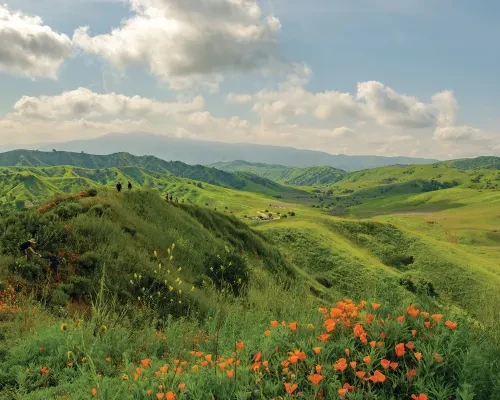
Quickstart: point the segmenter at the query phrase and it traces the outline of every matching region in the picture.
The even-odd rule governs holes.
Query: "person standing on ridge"
[[[118,192],[121,192],[122,187],[121,182],[118,182],[116,186]]]
[[[132,184],[129,180],[128,185],[128,190],[132,190]]]
[[[47,256],[43,257],[44,258],[49,260],[49,267],[52,272],[55,276],[56,278],[56,282],[59,282],[60,280],[58,268],[59,264],[59,257],[53,253],[54,252],[49,251]]]

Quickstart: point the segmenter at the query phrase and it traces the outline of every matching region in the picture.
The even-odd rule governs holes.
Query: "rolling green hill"
[[[484,156],[471,159],[461,159],[455,160],[439,163],[439,164],[448,166],[462,170],[477,169],[500,169],[500,157],[488,156]]]
[[[292,186],[315,186],[334,183],[343,179],[348,174],[344,171],[330,166],[300,168],[296,168],[279,165],[256,163],[251,163],[244,161],[234,161],[232,162],[222,162],[211,164],[214,168],[230,172],[240,172],[245,171],[282,184]]]
[[[285,193],[298,195],[301,191],[291,188],[282,186],[272,181],[247,173],[231,173],[199,165],[190,165],[176,161],[168,162],[152,156],[135,156],[128,153],[118,153],[107,155],[94,155],[83,153],[75,153],[58,151],[46,152],[27,150],[16,150],[0,154],[0,166],[33,167],[70,166],[91,169],[96,169],[120,167],[135,167],[161,174],[187,178],[212,184],[235,189],[268,194],[276,196]]]

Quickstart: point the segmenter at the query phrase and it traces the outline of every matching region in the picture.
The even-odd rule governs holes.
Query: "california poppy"
[[[426,321],[425,320],[424,325],[427,329],[429,329],[431,325],[430,321]]]
[[[317,339],[322,342],[326,342],[330,336],[329,334],[323,334],[319,336],[318,335]]]
[[[152,360],[148,358],[146,359],[141,360],[141,362],[144,367],[145,368],[149,367],[151,361]]]
[[[315,354],[319,355],[321,351],[322,348],[320,347],[314,347],[313,350]]]
[[[357,365],[357,362],[355,361],[354,361],[350,362],[350,364],[351,368],[356,369]]]
[[[274,320],[273,322],[272,320],[270,324],[272,328],[276,328],[279,324],[277,320]]]
[[[346,389],[340,389],[339,388],[338,393],[341,398],[345,397],[346,393],[347,395],[348,390]]]
[[[364,371],[357,371],[356,374],[357,378],[360,379],[364,378],[366,374],[366,372]]]
[[[428,400],[428,399],[427,395],[423,394],[419,394],[418,396],[414,394],[411,395],[412,400]]]
[[[287,394],[291,395],[298,387],[298,385],[294,383],[295,384],[288,383],[284,383],[284,384]]]
[[[320,383],[323,378],[324,377],[318,374],[315,374],[313,375],[308,376],[309,381],[315,386],[316,386]]]
[[[297,322],[292,322],[289,324],[289,328],[293,331],[295,331],[297,328],[297,324],[298,326]]]
[[[408,381],[409,379],[410,383],[413,379],[417,374],[417,373],[416,369],[412,369],[407,372]]]
[[[433,314],[431,317],[434,321],[439,322],[443,317],[443,315],[441,314]]]
[[[380,308],[381,306],[381,304],[377,303],[371,303],[371,305],[374,311],[375,310],[376,310]]]
[[[405,318],[404,316],[401,316],[397,317],[397,320],[401,323],[403,324],[405,322]]]
[[[380,364],[383,368],[383,369],[387,370],[390,366],[390,361],[386,359],[382,359],[384,360],[381,360]]]
[[[319,309],[318,307],[318,312],[324,314],[328,313],[327,312],[327,309],[324,307],[320,307]]]
[[[264,331],[264,334],[266,337],[271,335],[272,331],[271,333],[271,330],[268,330]]]
[[[229,370],[226,372],[229,379],[233,379],[234,377],[234,369],[230,369],[232,370]]]
[[[410,342],[407,343],[406,346],[408,349],[413,350],[415,347],[414,343],[410,341]]]
[[[391,362],[390,365],[391,369],[395,370],[398,366],[399,364],[396,362]]]
[[[337,360],[337,361],[333,366],[336,371],[340,371],[343,372],[347,367],[347,362],[345,358],[341,358]]]
[[[417,360],[420,361],[422,357],[422,353],[419,352],[415,352],[414,355]]]
[[[400,343],[395,346],[396,355],[399,357],[401,357],[406,353],[405,351],[405,347],[404,343]]]
[[[452,330],[456,329],[457,325],[457,324],[458,323],[454,322],[448,320],[445,322],[445,326],[449,329]]]
[[[92,388],[91,390],[91,394],[93,397],[97,396],[97,390],[96,388]]]
[[[174,400],[175,398],[175,394],[172,392],[170,391],[166,393],[166,400]]]
[[[244,343],[245,342],[241,341],[236,343],[236,347],[240,350],[242,350],[244,347]]]
[[[370,378],[370,380],[374,383],[383,383],[386,379],[385,375],[380,372],[378,370],[374,372],[374,373]]]
[[[367,363],[365,364],[370,364],[371,362],[371,358],[370,356],[366,356],[363,358],[363,362]]]

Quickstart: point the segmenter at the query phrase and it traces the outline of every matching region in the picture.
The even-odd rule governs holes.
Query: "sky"
[[[270,144],[325,151],[334,154],[364,154],[423,157],[443,159],[500,154],[500,23],[500,2],[494,0],[54,0],[9,0],[0,7],[0,144],[26,144],[94,138],[109,133],[148,132],[201,140]]]

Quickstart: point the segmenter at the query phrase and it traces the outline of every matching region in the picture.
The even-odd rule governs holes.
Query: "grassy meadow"
[[[500,251],[498,171],[485,168],[485,161],[457,165],[483,169],[460,169],[451,162],[422,166],[390,167],[349,173],[343,180],[329,184],[298,188],[270,185],[249,175],[244,191],[135,167],[86,168],[70,166],[4,167],[0,188],[0,198],[4,203],[0,223],[0,399],[280,399],[293,398],[356,399],[477,399],[494,400],[500,398],[500,289]],[[17,245],[33,236],[42,255],[50,251],[60,255],[59,279],[50,272],[44,259],[23,260]],[[118,193],[112,187],[117,180],[132,181],[135,189]],[[8,207],[22,196],[34,206]],[[166,192],[180,201],[164,201]],[[341,206],[346,209],[342,213],[331,212]]]

